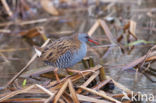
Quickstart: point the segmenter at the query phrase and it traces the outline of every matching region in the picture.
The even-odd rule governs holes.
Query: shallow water
[[[8,59],[6,60],[5,61],[4,57],[0,56],[0,86],[2,86],[6,84],[8,80],[9,80],[21,69],[22,69],[30,59],[34,53],[34,50],[31,45],[30,45],[22,38],[16,36],[15,34],[17,30],[20,30],[20,28],[15,26],[15,27],[10,26],[12,27],[9,28],[14,31],[13,34],[0,34],[0,45],[1,43],[0,49],[8,49],[13,48],[17,50],[13,51],[6,51],[1,53]],[[152,40],[156,40],[155,31],[145,30],[139,27],[143,26],[148,27],[152,26],[150,25],[146,25],[146,23],[153,22],[155,23],[154,19],[152,19],[147,16],[147,12],[139,12],[136,10],[140,10],[143,8],[148,9],[146,8],[155,7],[150,3],[153,3],[152,0],[148,2],[143,0],[140,0],[141,4],[142,5],[134,4],[117,4],[118,9],[121,5],[122,7],[119,9],[124,9],[122,12],[118,13],[114,13],[113,17],[117,17],[114,15],[119,15],[124,19],[129,19],[133,20],[137,22],[137,26],[136,35],[137,35],[139,39]],[[153,83],[149,80],[143,75],[139,73],[138,73],[137,77],[138,75],[137,81],[135,77],[136,76],[136,72],[128,71],[124,71],[120,72],[120,68],[115,68],[111,67],[113,68],[106,68],[106,73],[117,81],[132,90],[136,92],[141,92],[147,94],[152,94],[156,96],[156,83]],[[146,53],[150,47],[142,47],[136,46],[135,48],[130,55],[124,54],[122,54],[119,48],[113,48],[104,58],[104,56],[99,59],[95,54],[96,53],[91,53],[91,51],[88,52],[88,56],[93,56],[95,59],[96,64],[108,65],[110,66],[127,64],[132,61],[146,54]],[[56,23],[56,24],[52,22],[49,26],[49,23],[42,24],[38,24],[39,27],[39,25],[43,25],[45,26],[48,33],[49,34],[55,31],[56,30],[51,30],[50,26],[55,25],[59,26],[60,28],[57,27],[53,29],[60,30],[64,30],[69,29],[65,24],[61,25]],[[84,16],[83,15],[82,15],[84,20],[85,18],[87,22],[84,27],[83,25],[84,21],[80,19],[80,27],[82,26],[85,28],[81,28],[77,31],[88,31],[88,28],[92,26],[94,21],[95,20],[91,19],[89,21],[88,17]],[[44,65],[38,60],[37,60],[33,62],[33,64],[28,68],[30,69],[34,69]],[[121,32],[113,30],[111,25],[110,28],[112,31],[114,39],[117,35],[117,33],[121,35]],[[102,30],[97,30],[99,31],[95,32],[94,36],[96,39],[96,35],[100,36],[100,34],[104,34]],[[27,50],[20,50],[18,51],[19,48],[27,48]],[[46,35],[49,37],[54,37],[51,35]],[[156,66],[154,63],[153,65],[154,69]],[[29,25],[26,27],[24,28],[29,28]],[[156,80],[156,77],[152,79]],[[123,26],[122,24],[119,26]],[[156,103],[156,101],[152,102]],[[96,49],[100,50],[99,48]],[[33,24],[32,27],[34,26]],[[9,62],[6,61],[8,60]]]

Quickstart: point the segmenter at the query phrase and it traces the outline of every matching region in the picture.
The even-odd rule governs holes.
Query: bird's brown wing
[[[41,58],[43,61],[48,61],[54,63],[58,60],[57,59],[68,51],[72,52],[71,53],[76,50],[80,48],[80,41],[79,41],[75,39],[75,40],[72,38],[63,38],[61,39],[60,39],[56,41],[53,42],[47,46],[48,47],[43,48]]]

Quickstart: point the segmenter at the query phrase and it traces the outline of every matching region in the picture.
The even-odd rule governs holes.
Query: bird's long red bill
[[[91,39],[88,39],[88,41],[94,43],[94,44],[98,45],[100,44],[95,41]]]

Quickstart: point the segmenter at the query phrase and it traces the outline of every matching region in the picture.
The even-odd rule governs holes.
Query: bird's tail
[[[42,48],[37,46],[34,46],[35,51],[38,57],[39,55],[39,58],[42,54]]]

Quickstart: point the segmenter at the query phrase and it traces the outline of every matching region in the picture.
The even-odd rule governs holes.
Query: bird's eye
[[[89,36],[86,36],[87,39],[89,39]]]

